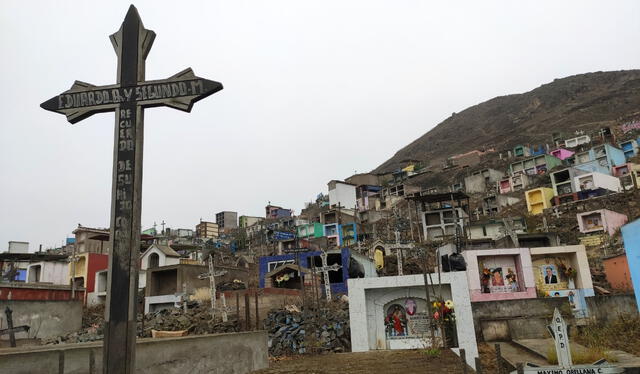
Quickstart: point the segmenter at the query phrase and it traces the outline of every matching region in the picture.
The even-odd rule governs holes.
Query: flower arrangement
[[[435,320],[447,322],[456,320],[455,319],[454,303],[450,299],[445,301],[434,301],[432,304],[434,312],[433,311],[433,316]]]
[[[563,262],[560,262],[556,264],[560,273],[561,274],[565,277],[570,280],[574,280],[577,274],[577,271],[571,267],[567,267]]]

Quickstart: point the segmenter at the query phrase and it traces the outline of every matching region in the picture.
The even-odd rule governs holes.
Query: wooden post
[[[259,305],[258,290],[256,287],[255,292],[255,322],[256,320],[255,326],[255,330],[260,330],[259,321],[260,321],[259,314]]]
[[[466,355],[465,349],[460,348],[462,349],[458,350],[460,351],[460,356],[462,368],[462,372],[463,374],[467,374],[467,370]]]
[[[517,366],[517,374],[524,374],[524,367],[523,363],[518,363]]]
[[[182,297],[183,309],[183,313],[186,314],[187,312],[187,287],[186,283],[183,283],[182,286],[183,295]]]
[[[239,310],[239,292],[237,291],[235,292],[236,300],[236,315],[237,327],[239,331],[242,331],[241,327]]]
[[[95,374],[95,353],[93,349],[90,349],[89,354],[89,374]]]
[[[475,358],[476,374],[484,374],[483,372],[481,359],[478,357]]]
[[[244,296],[245,302],[245,330],[248,331],[251,329],[250,307],[249,295],[246,291]]]
[[[501,349],[500,345],[496,343],[494,347],[495,347],[496,356],[497,374],[503,374],[503,369],[501,353]]]
[[[58,368],[58,373],[60,374],[64,374],[65,366],[65,357],[64,352],[65,351],[62,350],[58,351],[58,359],[59,363]]]

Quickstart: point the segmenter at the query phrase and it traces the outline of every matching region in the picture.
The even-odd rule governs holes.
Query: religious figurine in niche
[[[572,309],[572,310],[577,309],[574,297],[575,295],[573,291],[569,291],[568,296],[569,303]]]
[[[555,274],[556,272],[553,266],[552,265],[548,265],[543,268],[545,268],[544,283],[547,284],[557,284],[558,282],[557,275]]]
[[[406,329],[407,325],[404,309],[401,305],[393,304],[387,311],[387,316],[385,319],[385,323],[388,336],[406,336]]]
[[[491,277],[491,273],[489,269],[485,268],[483,268],[481,276],[481,283],[482,293],[490,293],[490,290],[489,285]]]
[[[510,287],[512,292],[517,292],[518,288],[517,277],[513,269],[509,268],[508,268],[507,274],[505,278],[506,278],[508,286]]]
[[[405,306],[406,312],[409,316],[413,316],[416,312],[417,306],[415,300],[411,299],[407,299],[405,302]]]
[[[491,284],[493,287],[500,286],[504,286],[504,279],[502,275],[502,268],[494,268],[496,269],[492,269],[492,273]]]

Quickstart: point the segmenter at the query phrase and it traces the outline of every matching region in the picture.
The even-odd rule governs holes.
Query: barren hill
[[[497,150],[508,149],[518,144],[542,144],[551,143],[553,133],[561,133],[566,138],[572,137],[576,130],[583,130],[587,133],[602,126],[610,126],[619,124],[621,120],[640,112],[640,69],[626,71],[599,72],[577,75],[555,80],[526,93],[498,97],[466,109],[453,115],[419,138],[400,150],[391,158],[378,167],[373,172],[381,173],[393,171],[402,165],[403,161],[409,159],[426,161],[429,165],[436,165],[448,157],[478,149],[493,147]]]

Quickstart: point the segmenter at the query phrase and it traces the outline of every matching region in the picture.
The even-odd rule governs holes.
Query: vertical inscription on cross
[[[567,326],[558,309],[555,307],[552,323],[548,327],[554,339],[558,361],[558,365],[563,368],[569,368],[573,365],[569,343],[567,330]]]
[[[41,104],[41,108],[66,115],[69,122],[74,123],[100,112],[115,111],[114,157],[110,230],[111,248],[108,277],[109,289],[105,314],[105,334],[103,358],[104,373],[133,373],[135,366],[135,350],[137,301],[137,267],[139,256],[141,205],[143,137],[144,126],[143,122],[144,107],[167,106],[189,112],[194,103],[222,89],[221,83],[197,77],[189,67],[166,80],[145,81],[145,61],[155,38],[154,31],[145,29],[135,7],[131,6],[119,31],[109,37],[118,57],[118,84],[99,87],[84,82],[76,81],[69,90]]]

